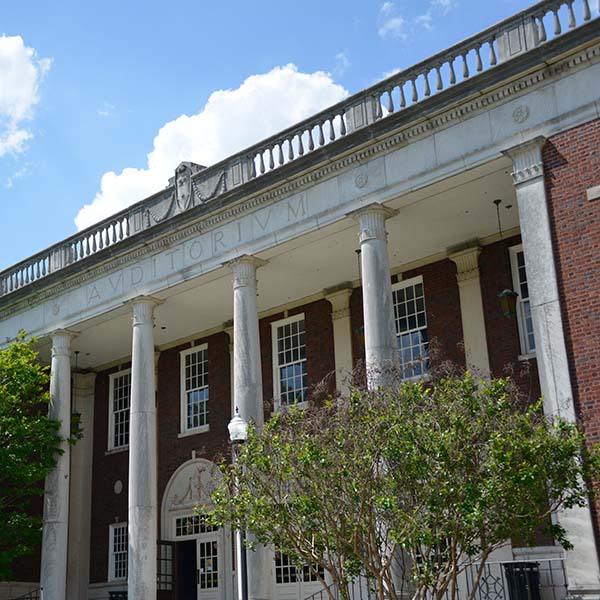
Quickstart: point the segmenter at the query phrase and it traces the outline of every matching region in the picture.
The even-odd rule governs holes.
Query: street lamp
[[[238,575],[238,596],[239,600],[248,600],[247,559],[245,541],[245,530],[238,530],[236,533],[236,568]],[[236,407],[235,414],[228,425],[229,436],[232,448],[232,459],[235,465],[241,445],[247,440],[248,423],[239,416],[238,408]],[[237,489],[237,480],[236,482],[236,491]]]

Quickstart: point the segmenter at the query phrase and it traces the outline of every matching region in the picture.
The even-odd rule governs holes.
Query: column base
[[[566,600],[600,600],[600,586],[599,588],[580,590],[567,590]]]

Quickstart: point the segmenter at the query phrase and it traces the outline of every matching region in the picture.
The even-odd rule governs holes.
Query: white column
[[[459,291],[463,337],[467,369],[477,376],[489,379],[490,371],[488,351],[478,261],[481,248],[477,246],[460,250],[449,255],[449,258],[457,265],[457,279]]]
[[[256,270],[267,262],[252,256],[244,255],[228,263],[234,274],[233,285],[234,307],[233,347],[234,363],[234,403],[241,417],[248,422],[253,421],[260,429],[264,424],[264,417],[260,352],[259,327],[256,296],[257,292]],[[247,550],[248,600],[268,600],[272,598],[273,582],[273,562],[271,553],[264,545],[258,545],[254,551]],[[240,551],[237,555],[236,573],[241,574]],[[238,580],[238,592],[242,588]]]
[[[134,599],[156,599],[157,509],[157,449],[156,426],[155,373],[155,355],[153,333],[154,320],[153,311],[158,302],[150,297],[140,297],[132,300],[133,317],[129,452],[128,530],[128,597]]]
[[[92,477],[93,447],[93,417],[94,409],[95,373],[73,373],[73,411],[80,414],[80,425],[83,437],[71,448],[70,513],[69,518],[67,590],[67,599],[86,598],[89,580]]]
[[[41,570],[41,585],[44,595],[44,600],[64,600],[66,596],[69,507],[70,457],[70,446],[67,440],[70,436],[71,374],[70,365],[71,343],[74,333],[66,330],[57,330],[52,335],[52,350],[49,417],[60,422],[59,435],[65,440],[61,444],[62,454],[56,456],[56,466],[46,479],[44,501]]]
[[[347,394],[351,383],[353,367],[352,352],[352,343],[350,309],[349,301],[352,293],[352,285],[349,283],[338,287],[325,290],[326,298],[332,305],[332,312],[334,347],[334,355],[336,374],[336,385],[339,391],[343,394]]]
[[[370,390],[390,383],[390,374],[398,367],[397,345],[393,313],[391,282],[385,225],[386,219],[397,214],[393,210],[379,204],[372,204],[352,214],[359,225],[359,231],[363,301],[367,382]]]
[[[539,137],[514,147],[505,153],[513,160],[513,179],[516,190],[522,240],[527,272],[528,284],[536,347],[536,355],[545,412],[550,415],[559,415],[570,421],[575,421],[576,415],[572,392],[559,297],[542,161],[542,148],[546,138]],[[566,567],[570,595],[579,595],[587,593],[600,594],[600,573],[590,510],[588,505],[561,511],[557,516],[574,546],[573,550],[566,552]]]

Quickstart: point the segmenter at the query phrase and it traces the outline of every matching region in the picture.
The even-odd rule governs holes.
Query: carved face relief
[[[180,211],[185,211],[190,207],[192,198],[192,193],[191,170],[186,165],[182,164],[176,169],[175,183],[176,199]]]

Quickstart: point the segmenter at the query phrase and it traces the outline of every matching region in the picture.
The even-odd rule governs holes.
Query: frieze
[[[581,68],[584,64],[600,57],[600,45],[595,45],[559,63],[551,65],[499,89],[466,102],[459,107],[447,110],[419,124],[405,127],[395,134],[299,177],[265,193],[259,194],[167,236],[149,243],[122,256],[114,258],[110,262],[88,270],[70,279],[59,283],[5,308],[0,314],[1,319],[23,309],[37,305],[60,293],[79,286],[108,272],[114,272],[121,267],[168,247],[179,241],[186,240],[221,224],[226,224],[262,206],[287,195],[291,195],[311,185],[334,176],[343,170],[399,147],[439,129],[448,127],[454,122],[497,104],[503,103],[564,72],[574,68]],[[224,173],[220,173],[215,190],[225,182]],[[137,273],[131,270],[127,275],[134,279]],[[218,235],[214,243],[219,243]]]

